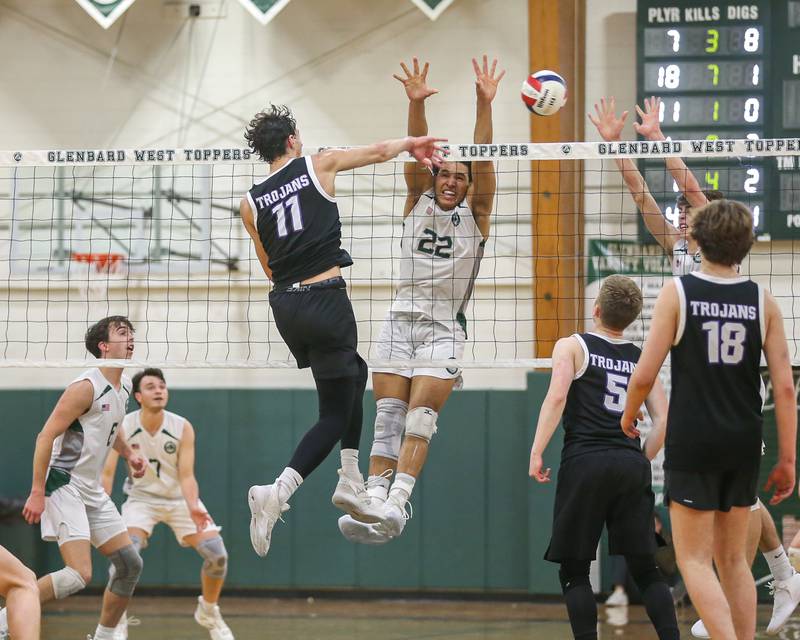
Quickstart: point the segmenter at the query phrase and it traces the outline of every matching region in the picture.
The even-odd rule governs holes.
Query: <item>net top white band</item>
[[[745,156],[752,157],[800,155],[800,138],[768,138],[764,139],[712,140],[620,141],[614,142],[500,143],[489,144],[451,143],[447,146],[450,160],[494,160],[505,159],[528,160],[598,160],[619,158],[716,157]],[[218,148],[98,149],[0,151],[0,167],[33,166],[104,166],[214,164],[240,164],[244,162],[259,162],[258,158],[247,148],[222,147]],[[406,152],[392,161],[406,162],[414,160]],[[318,151],[326,149],[347,147],[309,147]]]

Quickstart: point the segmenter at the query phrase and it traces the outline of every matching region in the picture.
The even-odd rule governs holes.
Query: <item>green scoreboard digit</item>
[[[664,134],[673,139],[800,138],[800,0],[759,0],[746,3],[638,0],[637,33],[637,100],[640,106],[649,95],[661,97],[659,116]],[[800,168],[797,156],[718,159],[686,161],[704,188],[721,190],[731,197],[746,202],[753,210],[758,236],[764,240],[800,237]],[[649,186],[670,221],[677,221],[675,202],[677,188],[660,159],[639,161]],[[640,235],[643,240],[653,240],[640,223]]]

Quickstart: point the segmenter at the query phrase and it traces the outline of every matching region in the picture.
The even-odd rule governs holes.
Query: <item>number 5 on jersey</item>
[[[629,380],[627,376],[606,372],[607,377],[606,392],[604,399],[604,407],[608,410],[615,413],[623,413],[625,405],[627,392],[627,386]]]

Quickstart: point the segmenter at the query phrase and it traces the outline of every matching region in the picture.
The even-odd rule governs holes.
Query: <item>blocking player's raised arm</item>
[[[407,132],[409,136],[426,136],[428,132],[428,126],[425,112],[425,100],[439,91],[427,86],[427,77],[429,65],[426,61],[420,71],[419,61],[415,56],[412,60],[412,71],[404,62],[400,63],[404,76],[393,73],[393,77],[403,84],[409,103]],[[404,177],[407,188],[407,196],[404,211],[404,217],[409,214],[419,197],[433,185],[433,177],[429,167],[421,163],[404,163]]]
[[[708,201],[697,179],[681,157],[671,157],[665,159],[666,165],[677,185],[679,191],[684,194],[691,208],[698,208],[705,205]],[[642,123],[634,123],[634,128],[636,132],[651,141],[662,141],[666,139],[660,127],[659,116],[662,100],[658,97],[653,97],[644,101],[646,109],[642,110],[637,104],[636,109]]]
[[[493,140],[492,103],[496,95],[499,83],[505,74],[504,70],[497,72],[497,60],[495,59],[490,66],[485,54],[480,65],[473,57],[472,62],[476,77],[476,119],[473,140],[476,144],[490,144]],[[489,236],[490,220],[489,216],[492,210],[496,189],[496,175],[493,161],[477,162],[473,162],[473,183],[469,200],[470,209],[485,240]]]
[[[240,216],[244,226],[253,241],[256,253],[263,270],[268,278],[272,281],[272,271],[269,266],[269,258],[259,236],[255,223],[254,212],[250,206],[247,198],[242,198],[240,205]]]
[[[667,221],[644,180],[635,163],[629,159],[615,159],[615,162],[632,197],[641,214],[646,227],[656,240],[666,251],[671,252],[675,244],[680,237],[680,231]],[[615,98],[611,97],[609,101],[602,97],[599,104],[594,105],[596,115],[588,114],[590,121],[594,124],[602,138],[607,142],[619,141],[628,112],[624,111],[619,118],[616,114]]]
[[[674,281],[668,281],[660,293],[655,304],[650,329],[640,357],[628,383],[625,406],[621,422],[623,430],[627,432],[631,429],[638,412],[653,388],[662,365],[673,343],[678,327],[680,309],[677,289]]]
[[[550,482],[550,469],[542,470],[543,460],[542,456],[560,421],[566,404],[568,393],[576,372],[581,366],[584,355],[581,347],[575,338],[567,337],[559,340],[554,347],[552,358],[552,371],[550,384],[545,398],[540,409],[535,436],[531,449],[529,475],[539,482]]]
[[[775,409],[778,440],[778,460],[768,479],[768,488],[775,485],[775,493],[769,503],[775,504],[789,496],[793,491],[795,479],[797,422],[797,402],[787,342],[785,336],[782,314],[774,298],[768,291],[764,291],[765,332],[763,348],[767,362],[772,387]]]

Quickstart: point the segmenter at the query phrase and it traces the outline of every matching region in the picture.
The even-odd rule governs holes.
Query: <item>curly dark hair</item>
[[[146,368],[133,376],[132,381],[132,394],[135,394],[139,392],[142,379],[147,376],[155,377],[166,383],[164,375],[162,370],[158,368]]]
[[[87,350],[97,358],[101,358],[101,351],[99,348],[99,342],[109,342],[109,333],[111,329],[121,326],[127,326],[133,333],[134,329],[132,324],[126,316],[116,315],[104,318],[97,322],[88,329],[85,335],[85,345]]]
[[[754,243],[753,219],[752,214],[746,205],[737,201],[723,199],[713,201],[693,213],[691,235],[697,242],[704,258],[713,263],[729,266],[740,264]]]
[[[288,137],[297,133],[296,122],[289,108],[284,105],[272,105],[268,108],[256,114],[251,120],[245,131],[244,137],[251,149],[263,160],[270,163],[286,153],[286,146]]]

